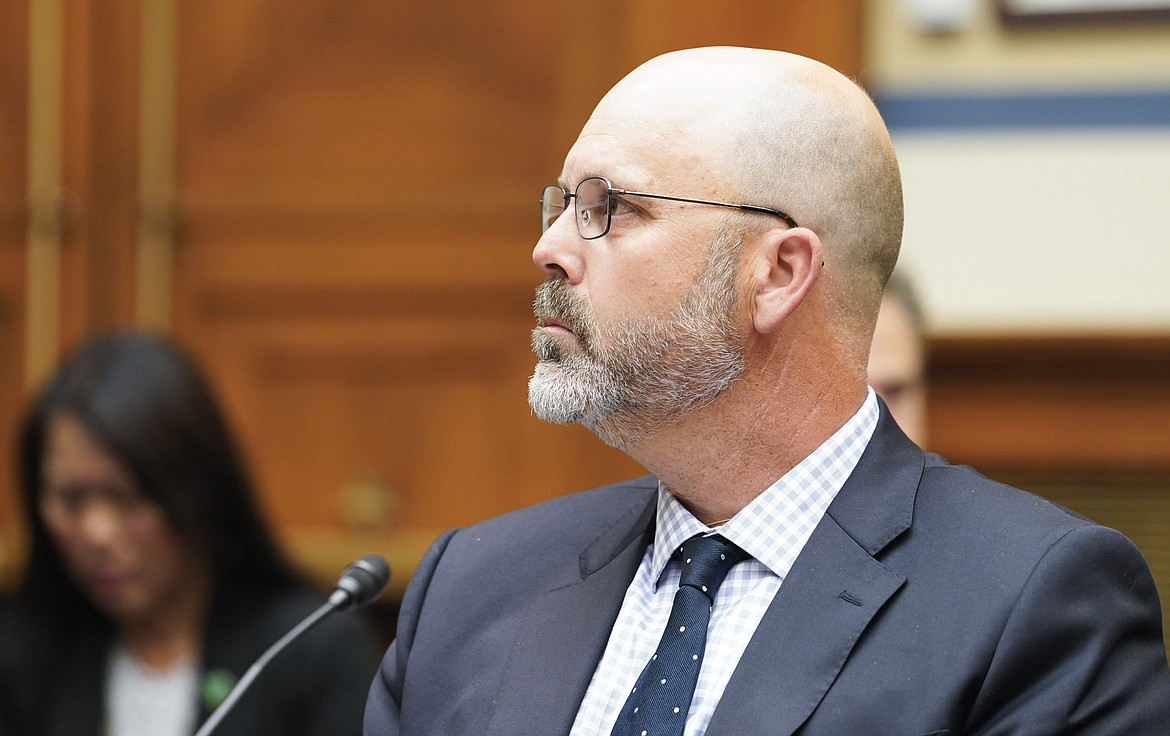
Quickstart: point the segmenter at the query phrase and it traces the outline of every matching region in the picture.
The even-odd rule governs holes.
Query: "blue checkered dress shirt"
[[[856,466],[875,429],[879,411],[872,388],[857,413],[818,448],[717,530],[749,553],[753,558],[733,568],[719,591],[713,608],[705,654],[683,736],[699,736],[703,734],[744,649],[797,557],[834,497]],[[577,714],[570,736],[608,736],[629,692],[657,644],[668,619],[680,575],[680,562],[671,560],[671,552],[692,535],[713,531],[690,513],[660,484],[658,491],[655,534],[628,589],[604,653]]]

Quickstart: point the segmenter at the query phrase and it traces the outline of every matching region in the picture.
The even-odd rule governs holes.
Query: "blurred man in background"
[[[868,365],[869,383],[886,404],[895,420],[909,438],[921,447],[926,447],[928,438],[926,357],[927,352],[925,319],[915,292],[909,280],[902,273],[895,271],[885,287],[872,342]]]

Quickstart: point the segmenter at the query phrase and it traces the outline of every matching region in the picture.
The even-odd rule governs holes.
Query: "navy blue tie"
[[[711,611],[716,593],[731,567],[751,556],[720,535],[691,537],[674,555],[683,562],[683,571],[666,627],[655,653],[645,667],[614,725],[611,736],[681,736],[702,663]]]

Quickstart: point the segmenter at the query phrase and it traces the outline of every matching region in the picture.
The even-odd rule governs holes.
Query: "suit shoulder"
[[[986,535],[999,546],[1021,543],[1026,545],[1037,544],[1046,547],[1074,529],[1097,525],[1093,521],[1076,512],[1039,495],[986,477],[971,467],[950,464],[937,455],[927,454],[922,479],[915,503],[915,519],[950,520],[954,525]]]
[[[639,518],[652,512],[657,485],[657,479],[646,476],[562,496],[482,521],[444,535],[428,553],[437,564],[441,556],[444,569],[465,571],[476,568],[486,560],[494,560],[496,565],[508,565],[517,570],[535,569],[553,561],[571,559],[574,566],[581,551],[612,532],[639,527]],[[648,516],[647,526],[652,522],[652,516]]]

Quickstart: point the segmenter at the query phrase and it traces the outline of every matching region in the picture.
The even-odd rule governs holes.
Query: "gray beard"
[[[536,291],[535,310],[538,317],[554,317],[571,327],[581,349],[568,355],[559,342],[538,328],[532,332],[532,346],[539,360],[529,384],[529,403],[537,417],[553,423],[581,423],[607,444],[625,451],[679,418],[708,405],[742,375],[744,368],[743,346],[733,322],[737,293],[736,282],[739,239],[720,234],[712,245],[702,274],[669,318],[628,319],[606,327],[598,326],[586,306],[571,294],[564,279],[547,279]]]

